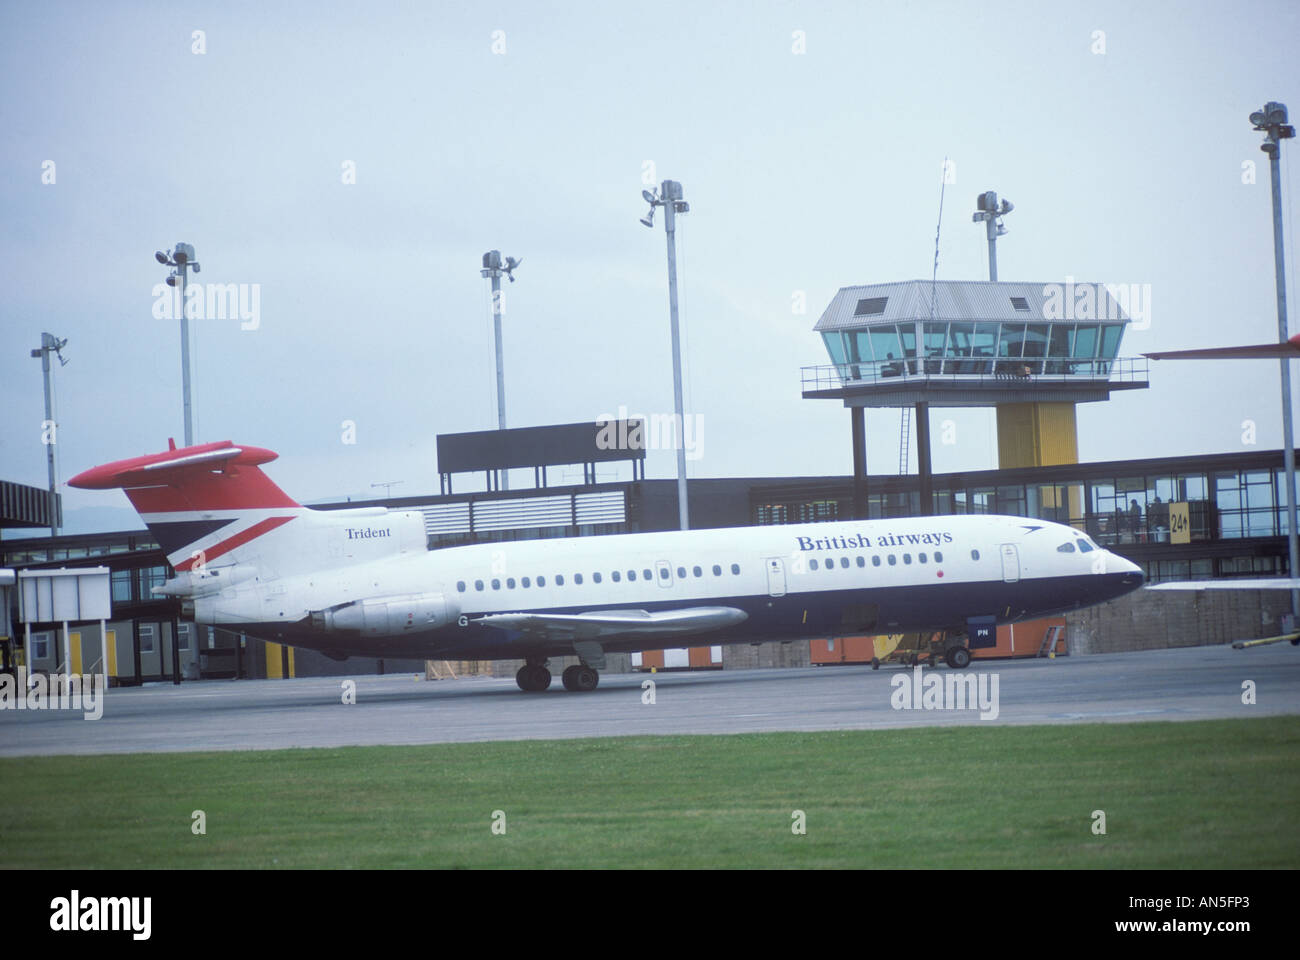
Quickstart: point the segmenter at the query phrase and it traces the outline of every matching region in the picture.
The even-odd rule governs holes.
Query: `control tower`
[[[922,515],[933,513],[928,407],[996,407],[999,467],[1012,468],[1078,462],[1076,404],[1108,399],[1112,391],[1147,388],[1147,360],[1118,356],[1129,317],[1111,287],[1098,283],[1055,282],[915,281],[841,287],[813,328],[822,336],[832,363],[801,368],[803,397],[840,400],[851,412],[854,459],[854,513],[866,517],[865,407],[915,407]]]

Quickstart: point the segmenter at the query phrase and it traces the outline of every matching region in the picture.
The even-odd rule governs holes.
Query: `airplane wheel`
[[[953,647],[947,652],[946,659],[949,666],[956,669],[963,669],[969,666],[971,659],[971,655],[968,649],[964,647]]]
[[[577,666],[574,676],[575,685],[573,689],[582,692],[589,692],[593,690],[597,687],[599,680],[599,673],[594,669],[585,665]]]
[[[565,689],[570,691],[574,691],[578,690],[576,674],[579,669],[578,665],[574,665],[565,669],[562,674],[562,683]]]
[[[516,681],[521,690],[528,692],[540,692],[549,688],[552,678],[550,671],[541,666],[526,665],[517,672]]]

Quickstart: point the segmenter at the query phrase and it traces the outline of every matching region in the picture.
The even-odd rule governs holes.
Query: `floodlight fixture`
[[[977,195],[977,208],[972,217],[972,222],[985,222],[989,254],[989,280],[997,281],[996,248],[996,239],[1008,232],[1002,217],[1014,210],[1014,204],[1005,199],[999,200],[996,191],[987,191]]]

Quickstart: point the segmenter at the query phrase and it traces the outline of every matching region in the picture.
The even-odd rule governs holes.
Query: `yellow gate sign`
[[[1190,536],[1189,507],[1188,502],[1171,502],[1169,506],[1170,540],[1171,544],[1187,544],[1191,543]]]

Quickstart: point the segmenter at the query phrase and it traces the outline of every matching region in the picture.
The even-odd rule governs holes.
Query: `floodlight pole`
[[[1265,104],[1262,113],[1252,113],[1250,118],[1255,128],[1267,132],[1261,148],[1269,157],[1272,197],[1272,211],[1275,257],[1275,275],[1279,342],[1286,343],[1289,338],[1286,301],[1284,243],[1281,198],[1280,166],[1279,161],[1281,140],[1295,137],[1294,128],[1287,124],[1287,111],[1284,103],[1270,102]],[[1280,365],[1283,422],[1283,443],[1288,525],[1288,574],[1293,583],[1300,574],[1300,546],[1297,529],[1296,483],[1292,409],[1290,361],[1282,358]],[[1300,618],[1300,590],[1291,589],[1291,611],[1293,617]]]
[[[193,428],[191,384],[191,368],[189,344],[189,326],[186,305],[186,287],[189,262],[183,260],[179,265],[180,315],[182,359],[182,376],[184,427],[184,440],[186,448],[194,444]]]
[[[490,279],[491,283],[495,350],[498,429],[502,430],[506,428],[503,346],[503,321],[504,307],[501,286],[501,276],[508,273],[513,282],[512,270],[518,262],[509,257],[505,262],[509,265],[504,268],[501,254],[497,249],[483,254],[481,276]],[[500,490],[508,490],[508,469],[499,473]]]
[[[689,530],[689,517],[686,470],[685,428],[676,262],[675,239],[675,219],[677,202],[682,200],[682,188],[679,182],[667,180],[662,183],[662,194],[664,201],[670,308],[671,342],[673,362],[674,401],[677,436],[677,488],[679,504],[679,526],[681,530]]]
[[[990,216],[985,219],[986,232],[988,247],[988,258],[989,280],[993,282],[997,282],[996,237],[997,237],[994,217]]]
[[[686,472],[685,425],[682,379],[675,245],[676,215],[689,212],[690,206],[683,198],[683,187],[678,181],[664,180],[656,191],[642,190],[642,196],[650,205],[650,213],[639,222],[652,229],[655,208],[663,207],[665,211],[670,309],[671,343],[673,364],[677,459],[677,489],[679,505],[679,529],[689,530],[689,515]]]
[[[48,487],[47,509],[49,514],[51,538],[57,537],[60,529],[57,492],[57,462],[56,458],[57,430],[53,410],[50,353],[58,353],[67,341],[58,338],[47,332],[41,334],[41,347],[32,350],[30,356],[41,358],[43,379],[45,428],[49,433],[43,432],[43,439],[46,439]]]
[[[191,368],[189,346],[189,329],[186,299],[186,287],[189,269],[192,265],[197,273],[201,269],[195,258],[194,246],[179,241],[170,255],[160,251],[155,254],[158,263],[175,268],[167,280],[167,285],[179,288],[180,296],[179,304],[181,341],[184,432],[184,442],[186,447],[194,445],[191,387]]]

